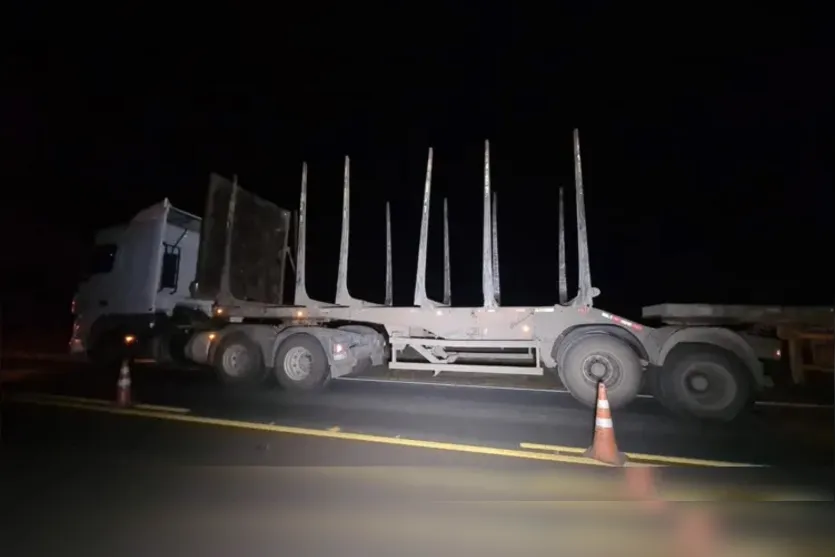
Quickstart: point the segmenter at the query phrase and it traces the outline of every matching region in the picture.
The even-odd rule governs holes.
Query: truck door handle
[[[98,300],[100,301],[98,303],[100,307],[104,307],[108,306],[108,301],[106,300]]]

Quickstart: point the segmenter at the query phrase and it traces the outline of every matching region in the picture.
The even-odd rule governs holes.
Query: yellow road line
[[[190,409],[146,404],[136,404],[129,408],[112,407],[110,401],[48,394],[23,395],[32,402],[41,402],[58,406],[79,405],[85,406],[94,405],[96,410],[114,413],[176,420],[181,419],[188,422],[250,430],[320,437],[450,451],[514,457],[535,460],[545,460],[576,464],[608,466],[595,460],[582,456],[586,448],[528,443],[519,443],[522,450],[506,449],[476,445],[468,445],[345,432],[336,427],[324,430],[267,424],[194,416],[166,416],[158,414],[169,412],[180,414],[188,414]],[[759,467],[759,465],[636,453],[625,453],[630,459],[643,462],[707,467]],[[535,451],[550,451],[544,453]]]
[[[235,429],[365,442],[397,446],[506,457],[574,464],[608,467],[615,473],[615,468],[584,457],[540,452],[399,438],[365,434],[255,423],[166,412],[135,407],[127,408],[105,405],[97,400],[95,404],[68,399],[28,397],[15,394],[6,400],[19,402],[127,416],[156,419],[175,422],[216,426]],[[664,489],[666,499],[670,501],[706,501],[727,499],[727,495],[735,495],[734,500],[747,493],[740,492],[731,494],[726,491],[696,486],[675,488],[671,485]],[[830,500],[829,495],[824,499],[805,493],[758,492],[741,499],[751,501],[793,501]],[[558,488],[562,481],[553,482],[554,478],[538,476],[529,479],[538,490]],[[607,499],[617,498],[614,488],[620,483],[609,478],[585,478],[590,486],[599,482],[608,487]],[[584,478],[578,477],[575,487],[579,488]],[[562,447],[577,453],[578,448]],[[379,480],[380,474],[371,474]],[[157,409],[166,407],[150,406]],[[579,466],[573,470],[582,470]]]
[[[191,412],[191,410],[187,408],[173,407],[140,403],[138,404],[134,404],[133,407],[153,411],[168,412],[172,412],[182,414],[187,414]]]
[[[182,408],[137,404],[130,408],[111,407],[111,402],[95,399],[88,399],[58,395],[30,395],[31,402],[74,408],[78,406],[121,415],[130,415],[249,430],[309,436],[431,449],[479,454],[600,466],[609,466],[595,460],[582,456],[584,448],[526,443],[520,443],[520,448],[525,450],[507,449],[477,445],[469,445],[347,432],[331,429],[325,430],[268,424],[264,424],[198,416],[166,415],[166,411],[185,415],[190,410]],[[632,453],[625,453],[633,460],[671,464],[720,467],[757,467],[758,465],[735,463]]]
[[[710,460],[680,457],[637,453],[624,453],[629,459],[637,461],[653,463],[708,467],[740,467],[744,468],[759,467],[765,467],[764,465]],[[553,451],[558,453],[583,454],[587,449],[584,448],[552,445],[529,443],[520,443],[520,448],[531,450]]]
[[[85,405],[92,405],[106,407],[114,404],[114,402],[106,400],[45,393],[16,393],[9,396],[13,398],[28,402],[38,399],[45,401],[49,401],[73,403],[77,403]],[[189,414],[191,409],[179,407],[157,405],[137,403],[131,407],[143,410],[165,412],[169,412],[181,414]]]
[[[118,415],[152,418],[184,423],[210,425],[236,429],[355,441],[380,444],[475,454],[510,457],[532,460],[601,466],[607,465],[585,457],[553,454],[539,452],[474,445],[468,445],[357,433],[256,423],[225,419],[162,412],[143,409],[135,407],[125,408],[50,398],[26,397],[14,396],[9,399],[27,403],[107,413]]]

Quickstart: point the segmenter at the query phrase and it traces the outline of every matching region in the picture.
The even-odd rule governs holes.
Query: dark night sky
[[[288,16],[256,41],[210,26],[195,26],[193,34],[150,33],[114,40],[115,30],[77,41],[22,41],[6,55],[2,85],[3,152],[6,186],[2,191],[3,293],[7,307],[38,299],[40,311],[65,318],[80,256],[96,228],[118,222],[166,196],[183,209],[201,213],[209,172],[239,175],[242,185],[292,210],[297,207],[301,160],[310,164],[311,228],[309,263],[313,294],[331,299],[336,284],[342,155],[352,156],[353,215],[351,288],[356,295],[381,298],[384,272],[384,201],[393,203],[396,302],[409,303],[412,291],[426,149],[436,149],[429,291],[440,291],[440,212],[442,196],[450,197],[454,303],[480,303],[480,198],[482,141],[491,139],[494,189],[498,194],[504,304],[551,303],[556,299],[557,187],[572,185],[571,129],[581,128],[593,281],[603,292],[597,304],[638,318],[639,306],[666,301],[824,304],[832,302],[831,254],[833,197],[831,49],[787,49],[664,48],[646,38],[647,47],[627,48],[620,39],[584,41],[581,32],[562,34],[543,23],[530,26],[520,18],[483,16],[476,24],[449,10],[431,32],[423,27],[425,17],[397,16],[378,26],[366,17],[367,30],[324,21]],[[573,251],[569,251],[570,289],[576,279]]]

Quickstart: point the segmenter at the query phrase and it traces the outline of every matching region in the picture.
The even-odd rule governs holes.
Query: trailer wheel
[[[238,387],[251,386],[263,382],[266,377],[266,370],[259,345],[242,332],[236,332],[222,337],[215,351],[213,360],[215,369],[219,378],[225,385]]]
[[[732,421],[744,412],[753,401],[754,390],[751,377],[744,365],[722,349],[706,346],[693,345],[679,347],[674,353],[669,355],[661,369],[657,370],[658,375],[655,381],[655,394],[666,408],[677,414],[692,417],[727,422]]]
[[[642,370],[639,357],[630,346],[619,339],[606,334],[594,334],[576,339],[565,351],[558,367],[558,374],[563,384],[573,397],[588,407],[595,407],[597,396],[597,385],[601,380],[606,386],[609,403],[612,408],[623,406],[632,401],[638,393],[642,382]]]
[[[289,336],[281,343],[275,359],[274,373],[278,382],[284,389],[294,391],[308,391],[320,389],[330,381],[329,361],[321,342],[315,337],[306,333],[297,333]]]

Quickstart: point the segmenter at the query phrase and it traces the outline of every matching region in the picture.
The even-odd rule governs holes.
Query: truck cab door
[[[108,313],[125,314],[150,314],[156,311],[156,300],[162,263],[164,234],[170,205],[167,199],[142,211],[135,216],[124,231],[119,246],[114,267],[115,273],[113,284],[114,288],[106,289],[109,299],[103,300],[108,308]]]

